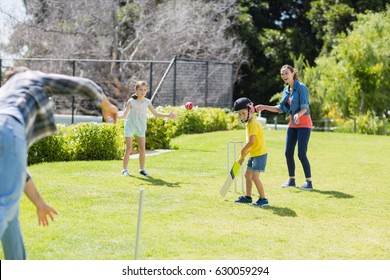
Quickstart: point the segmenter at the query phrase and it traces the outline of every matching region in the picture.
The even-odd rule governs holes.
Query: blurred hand
[[[48,216],[53,222],[54,218],[54,215],[58,215],[58,212],[52,207],[45,203],[43,203],[43,204],[37,207],[38,223],[43,226],[48,226],[49,224]]]
[[[169,113],[169,117],[172,119],[176,119],[177,115],[172,112],[174,111],[172,111]]]
[[[300,118],[298,113],[294,115],[293,118],[293,123],[295,124],[299,124],[299,118]]]
[[[260,104],[255,106],[255,111],[259,112],[263,110],[264,110],[264,105]]]
[[[105,121],[108,122],[109,122],[111,118],[115,124],[117,121],[118,113],[118,109],[116,106],[109,102],[109,101],[105,95],[103,93],[103,100],[101,104],[102,114]]]

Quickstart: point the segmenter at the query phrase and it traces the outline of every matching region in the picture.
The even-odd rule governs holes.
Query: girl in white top
[[[138,81],[135,86],[135,92],[127,102],[126,108],[122,115],[118,115],[118,118],[123,119],[125,118],[124,134],[126,142],[126,148],[123,160],[123,168],[122,175],[126,176],[130,176],[128,169],[127,171],[130,154],[131,156],[134,134],[137,140],[139,153],[140,174],[146,176],[150,175],[144,170],[145,160],[145,151],[146,153],[145,145],[146,141],[145,134],[147,127],[147,107],[155,117],[168,117],[172,119],[176,119],[176,115],[172,111],[168,114],[165,114],[157,112],[151,103],[151,100],[145,97],[148,91],[148,84],[144,81]]]

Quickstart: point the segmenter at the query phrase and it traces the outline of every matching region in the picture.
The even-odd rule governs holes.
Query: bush
[[[47,137],[40,140],[31,146],[28,153],[28,164],[33,164],[43,162],[66,161],[71,160],[71,156],[69,147],[69,143],[65,140],[64,135],[66,133],[67,127],[64,125],[58,125],[57,128],[60,134]]]
[[[172,137],[178,136],[182,134],[188,134],[210,132],[215,131],[228,130],[235,129],[243,127],[242,126],[238,119],[236,114],[227,109],[215,108],[206,108],[196,107],[192,110],[187,110],[183,107],[174,107],[176,108],[169,107],[169,111],[173,111],[177,114],[177,118],[175,122],[167,124],[172,127]],[[163,112],[168,112],[164,107]]]
[[[57,125],[60,134],[47,137],[37,142],[30,148],[28,158],[29,164],[33,164],[43,162],[62,161],[79,160],[113,160],[121,158],[125,150],[124,129],[124,120],[120,119],[116,125],[104,123],[80,123],[68,126],[62,125]],[[171,148],[170,143],[170,138],[184,134],[200,133],[231,129],[242,128],[242,124],[239,121],[236,114],[228,110],[216,108],[195,108],[189,111],[182,107],[172,107],[158,108],[158,111],[167,113],[173,110],[178,116],[176,120],[158,118],[152,117],[147,119],[146,144],[146,149],[150,150]],[[137,141],[133,141],[133,149],[137,150]]]
[[[172,120],[167,120],[159,118],[151,117],[147,119],[146,144],[146,149],[148,150],[163,149],[167,149],[171,148],[170,144],[170,140],[173,134],[174,125]],[[124,152],[126,144],[125,145],[124,130],[124,120],[118,120],[117,125],[119,130],[120,144],[121,142],[120,153],[122,156]],[[138,150],[138,146],[135,136],[133,142],[133,151]]]
[[[206,108],[200,112],[202,116],[205,127],[205,132],[220,131],[227,130],[227,119],[226,114],[223,110],[215,108]]]
[[[175,127],[176,127],[175,131],[174,136],[178,136],[182,134],[186,134],[203,133],[205,130],[205,125],[204,125],[202,117],[197,110],[192,110],[190,111],[186,110],[188,111],[183,111],[178,117],[176,121]]]
[[[346,133],[353,133],[354,131],[354,120],[352,119],[347,120],[339,119],[334,121],[336,122],[334,123],[336,127],[335,130],[335,132]]]
[[[231,112],[232,111],[228,111],[224,113],[226,113],[227,125],[227,129],[230,130],[239,129],[243,127],[242,123],[241,122],[238,117],[237,113]]]
[[[170,147],[170,141],[171,133],[170,129],[173,129],[166,123],[168,122],[163,119],[159,118],[148,118],[147,122],[146,141],[146,149],[148,150],[163,149],[169,149]]]
[[[345,132],[350,133],[354,132],[354,128],[356,124],[356,132],[360,134],[364,134],[389,135],[390,133],[389,129],[390,129],[389,121],[386,119],[380,119],[372,112],[370,111],[365,114],[359,115],[356,120],[352,119],[346,120],[337,120],[336,123],[337,128],[336,129],[337,132]]]
[[[78,124],[70,126],[67,133],[66,138],[70,145],[72,160],[109,160],[120,159],[121,155],[119,152],[122,145],[119,136],[119,127],[115,125],[104,123],[99,124],[95,123],[78,123]]]

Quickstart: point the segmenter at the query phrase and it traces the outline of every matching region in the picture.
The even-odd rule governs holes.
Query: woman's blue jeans
[[[5,259],[26,259],[26,254],[20,226],[19,219],[19,212],[20,198],[24,189],[26,172],[27,158],[27,146],[24,126],[11,116],[4,115],[0,115],[0,205],[0,235]]]
[[[311,132],[311,128],[291,128],[289,127],[287,131],[286,143],[285,154],[288,168],[288,172],[290,177],[295,177],[295,167],[294,152],[297,141],[298,143],[298,157],[301,162],[305,174],[305,178],[311,178],[311,169],[309,161],[307,157],[307,150]]]

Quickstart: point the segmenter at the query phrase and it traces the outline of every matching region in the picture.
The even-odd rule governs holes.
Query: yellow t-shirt
[[[267,153],[265,145],[265,138],[261,124],[257,121],[255,117],[252,117],[252,119],[248,121],[247,125],[246,126],[246,134],[247,142],[249,141],[249,137],[253,135],[255,136],[255,141],[250,151],[250,157],[255,157],[263,155]]]

